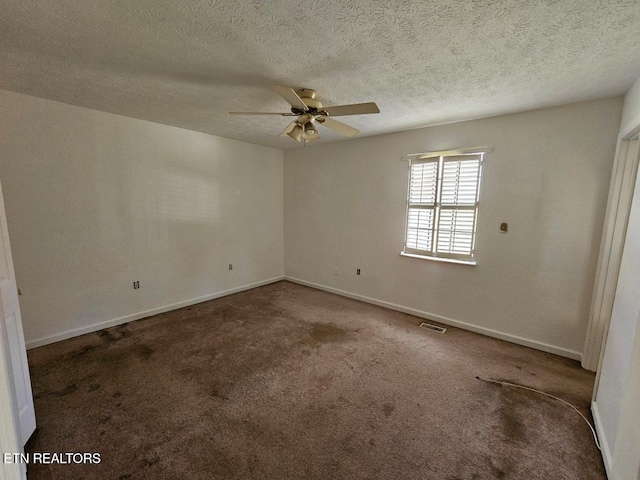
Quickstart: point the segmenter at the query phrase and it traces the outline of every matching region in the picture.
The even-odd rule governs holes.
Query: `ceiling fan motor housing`
[[[301,89],[296,92],[300,98],[310,109],[314,109],[318,110],[322,109],[322,105],[320,101],[315,100],[316,92],[311,89]]]

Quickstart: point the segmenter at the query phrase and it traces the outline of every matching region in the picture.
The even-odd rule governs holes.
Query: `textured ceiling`
[[[290,120],[284,117],[232,117],[225,112],[243,110],[287,111],[287,104],[268,88],[272,84],[314,88],[326,105],[376,101],[382,112],[377,115],[340,118],[370,135],[622,94],[640,74],[640,0],[451,0],[431,1],[319,0],[311,1],[165,0],[0,0],[0,88],[278,148],[298,147],[294,140],[277,137]],[[321,128],[321,144],[342,138]]]

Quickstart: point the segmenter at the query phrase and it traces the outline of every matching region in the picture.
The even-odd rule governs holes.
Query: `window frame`
[[[476,251],[477,229],[484,163],[486,153],[493,149],[486,147],[470,149],[445,151],[408,155],[402,158],[408,161],[407,198],[406,197],[403,245],[401,255],[414,258],[469,265],[477,265]],[[466,205],[442,204],[442,187],[444,166],[448,158],[454,157],[448,161],[460,161],[464,156],[477,157],[479,162],[474,205]],[[437,247],[440,230],[440,215],[443,210],[455,211],[466,210],[474,210],[472,227],[471,248],[471,254],[460,254],[444,252],[438,252]],[[428,202],[417,202],[411,203],[411,185],[413,173],[412,167],[418,163],[422,164],[431,163],[437,163],[437,173],[434,200],[432,205]],[[421,208],[434,210],[431,234],[431,251],[407,247],[409,233],[410,209],[416,210]]]

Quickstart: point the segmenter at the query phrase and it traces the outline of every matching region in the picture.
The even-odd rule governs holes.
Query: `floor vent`
[[[421,327],[438,332],[439,333],[445,333],[447,329],[442,327],[423,322],[420,324],[420,328]]]

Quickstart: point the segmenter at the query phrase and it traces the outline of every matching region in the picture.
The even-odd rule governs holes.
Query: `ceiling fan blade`
[[[345,136],[350,137],[357,135],[360,131],[355,128],[338,121],[332,119],[328,117],[320,118],[317,120],[320,124],[341,134]]]
[[[380,113],[378,106],[373,102],[364,103],[354,104],[323,107],[322,110],[331,116],[339,116],[352,115],[367,114]]]
[[[291,116],[295,116],[295,114],[293,113],[268,112],[267,112],[228,112],[229,114],[238,115],[272,115]]]
[[[295,121],[294,121],[290,123],[280,135],[281,137],[288,136],[288,134],[292,131],[295,126],[297,122]]]
[[[292,106],[307,111],[308,107],[302,100],[298,95],[292,88],[283,86],[274,85],[270,87]]]

